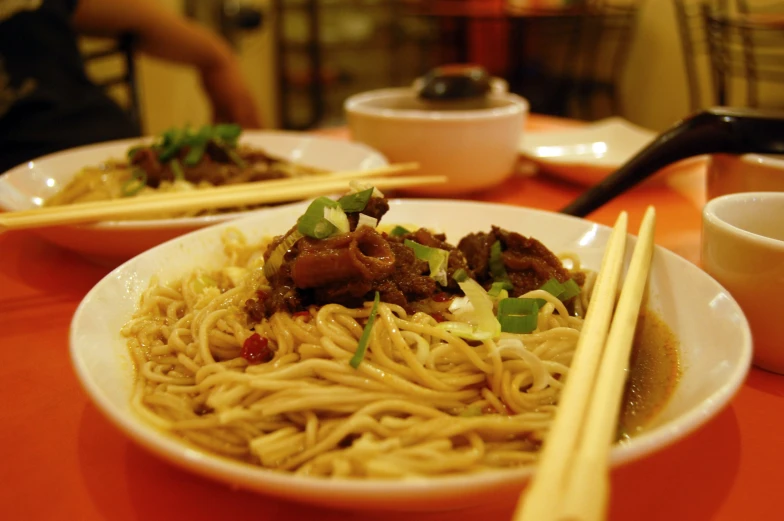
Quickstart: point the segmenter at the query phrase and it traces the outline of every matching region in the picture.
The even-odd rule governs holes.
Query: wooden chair
[[[544,65],[536,73],[540,76],[534,80],[540,84],[531,87],[545,112],[558,115],[575,116],[590,120],[606,115],[597,110],[597,104],[601,101],[606,101],[609,114],[623,114],[623,109],[618,90],[624,72],[629,50],[633,42],[639,9],[638,2],[628,2],[621,4],[595,1],[587,5],[586,9],[560,19],[542,20],[537,24],[535,36],[538,40],[536,61]],[[532,95],[522,90],[523,95]]]
[[[766,105],[760,98],[761,84],[769,84],[780,85],[784,84],[784,4],[779,4],[779,8],[761,11],[751,10],[745,1],[739,1],[737,10],[729,13],[715,10],[704,4],[702,11],[715,86],[717,103],[721,105],[734,104],[744,104],[750,107],[757,107]],[[736,88],[741,85],[745,93],[745,98],[734,94]],[[779,100],[772,105],[781,106],[784,102]]]
[[[134,43],[132,35],[128,35],[112,40],[82,51],[82,55],[88,74],[95,83],[106,91],[110,95],[115,94],[118,89],[123,90],[121,94],[111,96],[122,105],[134,123],[141,128],[141,120],[139,94],[134,55]],[[119,72],[113,72],[99,75],[91,73],[91,66],[102,60],[112,60],[119,61]]]

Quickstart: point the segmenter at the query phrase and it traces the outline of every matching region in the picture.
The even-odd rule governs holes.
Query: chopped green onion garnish
[[[298,220],[297,230],[303,235],[318,239],[324,239],[338,232],[338,228],[323,216],[325,208],[338,208],[338,202],[323,196],[312,201],[305,213]]]
[[[356,369],[360,364],[364,358],[372,329],[374,324],[378,306],[380,301],[380,295],[377,290],[375,293],[373,304],[365,326],[362,333],[354,355],[350,361],[350,365]]]
[[[463,281],[458,283],[466,297],[454,299],[448,310],[462,322],[442,322],[437,326],[451,332],[457,336],[470,339],[481,340],[498,337],[501,332],[500,325],[493,311],[494,305],[493,300],[479,283],[469,277]]]
[[[554,278],[550,278],[540,289],[546,291],[562,301],[568,300],[580,293],[580,288],[571,278],[564,283],[561,283]]]
[[[525,315],[523,316],[506,316],[499,319],[502,331],[509,333],[530,333],[536,329],[538,319],[536,315]]]
[[[230,159],[238,166],[242,168],[246,168],[247,164],[239,155],[236,151],[230,148],[226,145],[221,146],[227,154]]]
[[[336,207],[325,206],[323,212],[324,218],[336,227],[338,233],[348,233],[350,230],[350,226],[347,215],[340,206]]]
[[[518,315],[538,313],[539,309],[536,299],[522,298],[510,298],[504,300],[499,303],[499,308],[498,315]]]
[[[183,136],[187,133],[187,129],[180,131],[179,129],[173,128],[163,132],[163,139],[160,145],[161,150],[158,156],[159,161],[166,163],[175,156],[184,143]]]
[[[137,168],[132,171],[131,178],[124,183],[121,188],[121,195],[124,197],[130,197],[137,194],[146,186],[147,178],[146,170]]]
[[[360,212],[356,228],[358,229],[363,226],[367,226],[371,228],[375,229],[378,224],[378,220],[365,214],[361,213]]]
[[[127,153],[127,157],[129,162],[133,162],[134,159],[137,152],[146,147],[139,145],[141,146],[136,146],[129,149]]]
[[[491,287],[488,291],[488,294],[493,297],[496,297],[504,290],[508,291],[513,289],[513,285],[511,283],[503,281],[505,282],[496,282],[492,283]]]
[[[439,322],[436,327],[444,330],[455,336],[469,340],[479,340],[477,341],[487,340],[493,338],[494,333],[488,330],[485,330],[479,327],[465,322],[451,321]]]
[[[410,231],[405,228],[401,226],[397,225],[390,231],[389,235],[393,237],[398,237],[411,233]]]
[[[170,161],[170,164],[173,174],[175,180],[185,180],[185,175],[182,167],[178,159],[175,158]]]
[[[537,326],[539,308],[539,304],[536,299],[518,298],[507,298],[499,302],[497,317],[501,325],[501,331],[511,333],[529,333],[535,330]]]
[[[294,245],[299,239],[303,238],[303,234],[296,230],[294,230],[280,243],[270,255],[263,267],[263,275],[269,280],[276,274],[282,264],[283,261],[286,254]]]
[[[418,259],[423,260],[428,262],[430,271],[430,277],[443,286],[448,285],[446,270],[448,262],[449,252],[441,249],[429,247],[408,239],[404,239],[404,245],[412,249]]]
[[[540,289],[545,291],[549,293],[558,298],[560,297],[564,290],[564,286],[560,282],[554,278],[550,278]]]
[[[453,274],[452,278],[457,282],[461,282],[465,281],[468,277],[468,274],[465,269],[461,268],[458,268]]]
[[[572,278],[563,283],[564,291],[559,297],[562,301],[566,301],[578,295],[581,291],[580,287],[577,284]]]
[[[195,143],[191,145],[190,149],[187,154],[183,160],[184,163],[189,166],[194,166],[198,164],[203,157],[206,147],[206,140],[205,142]]]
[[[242,129],[240,125],[234,124],[218,124],[213,127],[213,135],[218,138],[234,146],[238,137],[240,136]]]
[[[374,188],[371,188],[352,194],[345,195],[338,200],[338,203],[345,212],[360,212],[364,210],[373,193]]]
[[[490,273],[494,281],[499,282],[510,281],[501,257],[501,244],[499,240],[496,240],[491,247],[489,262],[489,267]]]

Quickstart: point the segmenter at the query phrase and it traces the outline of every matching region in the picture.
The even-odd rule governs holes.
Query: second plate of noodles
[[[212,161],[206,173],[202,163],[190,170],[184,162],[180,165],[188,179],[175,179],[171,164],[174,158],[150,164],[149,156],[144,164],[153,174],[137,172],[135,177],[127,161],[129,150],[150,156],[137,147],[157,143],[162,147],[166,139],[159,136],[94,144],[52,154],[21,165],[0,176],[0,209],[8,211],[23,211],[43,206],[49,202],[86,201],[123,197],[123,189],[130,197],[138,189],[136,196],[162,189],[186,191],[195,190],[200,185],[210,184],[211,174],[222,175],[223,170],[242,171],[236,164],[230,165]],[[92,224],[35,229],[36,233],[53,243],[101,262],[116,265],[154,246],[190,231],[243,216],[249,211],[267,211],[262,209],[215,213],[201,212],[197,215],[184,216],[160,215],[156,218],[106,221]],[[237,150],[259,150],[282,161],[247,162],[251,170],[273,175],[289,175],[294,164],[303,171],[361,171],[385,166],[389,163],[380,153],[364,145],[299,132],[256,130],[246,130],[236,139]],[[139,181],[144,177],[155,186],[141,185]],[[190,176],[198,174],[198,179]]]

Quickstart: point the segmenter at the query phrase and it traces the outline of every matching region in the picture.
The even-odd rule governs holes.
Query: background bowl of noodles
[[[306,207],[302,204],[275,209],[183,236],[144,253],[116,269],[92,289],[78,308],[71,326],[71,357],[78,378],[97,408],[129,437],[153,453],[184,469],[234,486],[302,502],[355,509],[430,510],[469,507],[501,499],[511,501],[534,471],[532,466],[412,479],[328,479],[266,469],[199,450],[173,435],[162,432],[137,416],[130,405],[134,384],[134,370],[126,339],[119,333],[139,306],[139,299],[155,276],[161,282],[176,280],[197,269],[216,270],[228,261],[220,245],[222,236],[230,226],[242,232],[249,242],[285,232]],[[694,265],[661,247],[655,249],[646,306],[667,324],[679,341],[680,377],[671,397],[642,431],[612,448],[612,466],[654,454],[696,429],[725,407],[738,389],[749,368],[752,345],[747,321],[736,302],[719,284]],[[452,243],[469,233],[489,229],[493,224],[536,238],[554,252],[575,252],[587,268],[598,269],[609,228],[565,215],[517,207],[479,203],[426,200],[392,200],[385,223],[410,223],[444,232]],[[635,238],[629,235],[628,256]]]
[[[248,212],[226,212],[208,215],[131,220],[107,221],[93,224],[34,229],[36,233],[52,243],[73,250],[100,262],[116,265],[156,245],[183,234],[203,227],[237,218]],[[48,198],[57,193],[85,168],[96,168],[111,160],[124,160],[130,147],[150,142],[153,138],[114,141],[81,147],[48,155],[13,168],[0,177],[0,211],[22,211],[42,206]],[[382,154],[364,145],[294,132],[248,130],[242,133],[240,144],[264,150],[272,156],[311,168],[326,171],[347,171],[373,169],[387,165],[387,160]]]

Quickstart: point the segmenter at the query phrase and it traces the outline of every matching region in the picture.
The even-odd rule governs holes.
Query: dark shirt
[[[139,128],[131,119],[103,90],[88,79],[78,45],[77,35],[71,23],[71,17],[78,0],[1,0],[0,5],[0,174],[12,167],[45,154],[81,145],[139,135]]]

